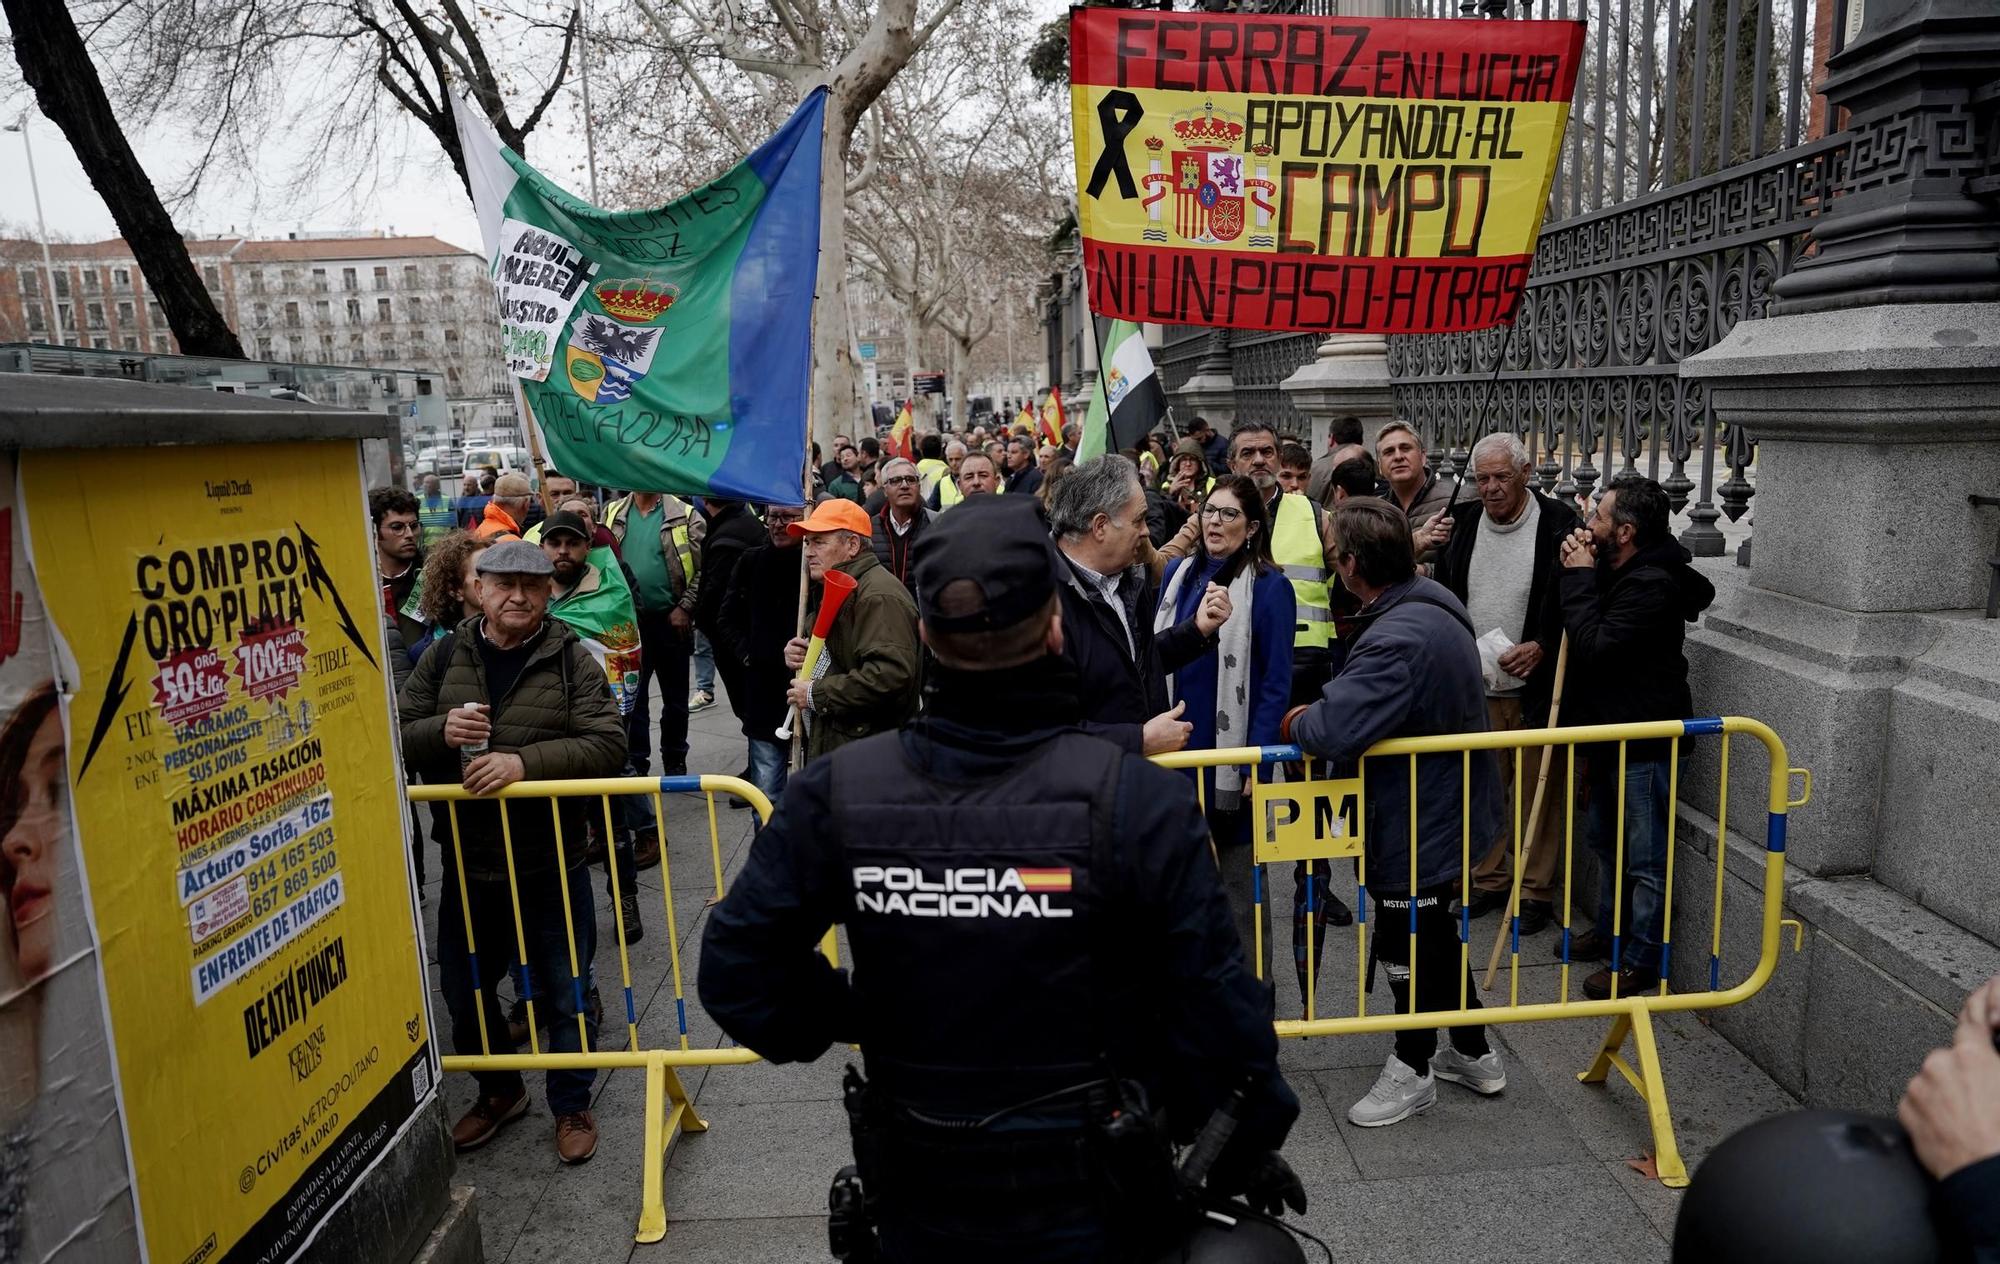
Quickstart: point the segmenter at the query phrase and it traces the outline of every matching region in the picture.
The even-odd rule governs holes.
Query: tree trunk
[[[92,183],[109,208],[184,354],[243,359],[242,345],[210,297],[180,235],[120,127],[96,69],[70,13],[61,0],[0,0],[12,29],[15,56],[43,114],[61,128]]]
[[[907,383],[906,394],[913,402],[916,398],[914,377],[922,369],[923,341],[924,329],[922,320],[916,310],[917,296],[913,293],[897,295],[903,304],[902,321]]]
[[[856,355],[846,289],[848,254],[846,231],[846,150],[851,129],[836,114],[834,103],[829,101],[822,155],[820,249],[814,331],[811,433],[830,457],[835,433],[873,434],[873,424],[862,388],[861,366]],[[852,429],[869,418],[863,430]]]
[[[950,339],[950,367],[947,381],[951,402],[949,413],[953,428],[962,431],[969,429],[969,402],[972,343],[953,335]]]

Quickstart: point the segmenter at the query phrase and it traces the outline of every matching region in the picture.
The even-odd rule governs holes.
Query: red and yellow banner
[[[1377,20],[1347,18],[1177,14],[1106,8],[1072,10],[1072,102],[1083,253],[1093,313],[1128,320],[1278,330],[1403,333],[1476,329],[1511,322],[1529,267],[1574,90],[1584,25],[1568,21]]]

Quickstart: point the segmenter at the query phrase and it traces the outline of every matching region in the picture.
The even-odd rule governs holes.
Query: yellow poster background
[[[435,1090],[423,971],[358,451],[346,442],[23,453],[20,479],[36,569],[67,678],[70,780],[88,894],[99,940],[123,1111],[146,1244],[154,1261],[289,1259]]]

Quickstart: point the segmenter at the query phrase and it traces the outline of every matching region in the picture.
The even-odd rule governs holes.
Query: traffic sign
[[[872,342],[863,342],[858,344],[859,357],[863,360],[870,361],[877,359],[877,345]]]

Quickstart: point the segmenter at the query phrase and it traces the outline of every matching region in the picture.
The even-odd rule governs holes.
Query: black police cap
[[[1030,497],[987,494],[968,497],[931,521],[917,543],[914,573],[923,621],[933,630],[950,633],[1007,630],[1045,609],[1055,592],[1057,558],[1046,527]],[[958,601],[950,602],[956,613],[948,614],[938,606],[940,597],[961,580],[976,584],[985,601],[969,611]]]

